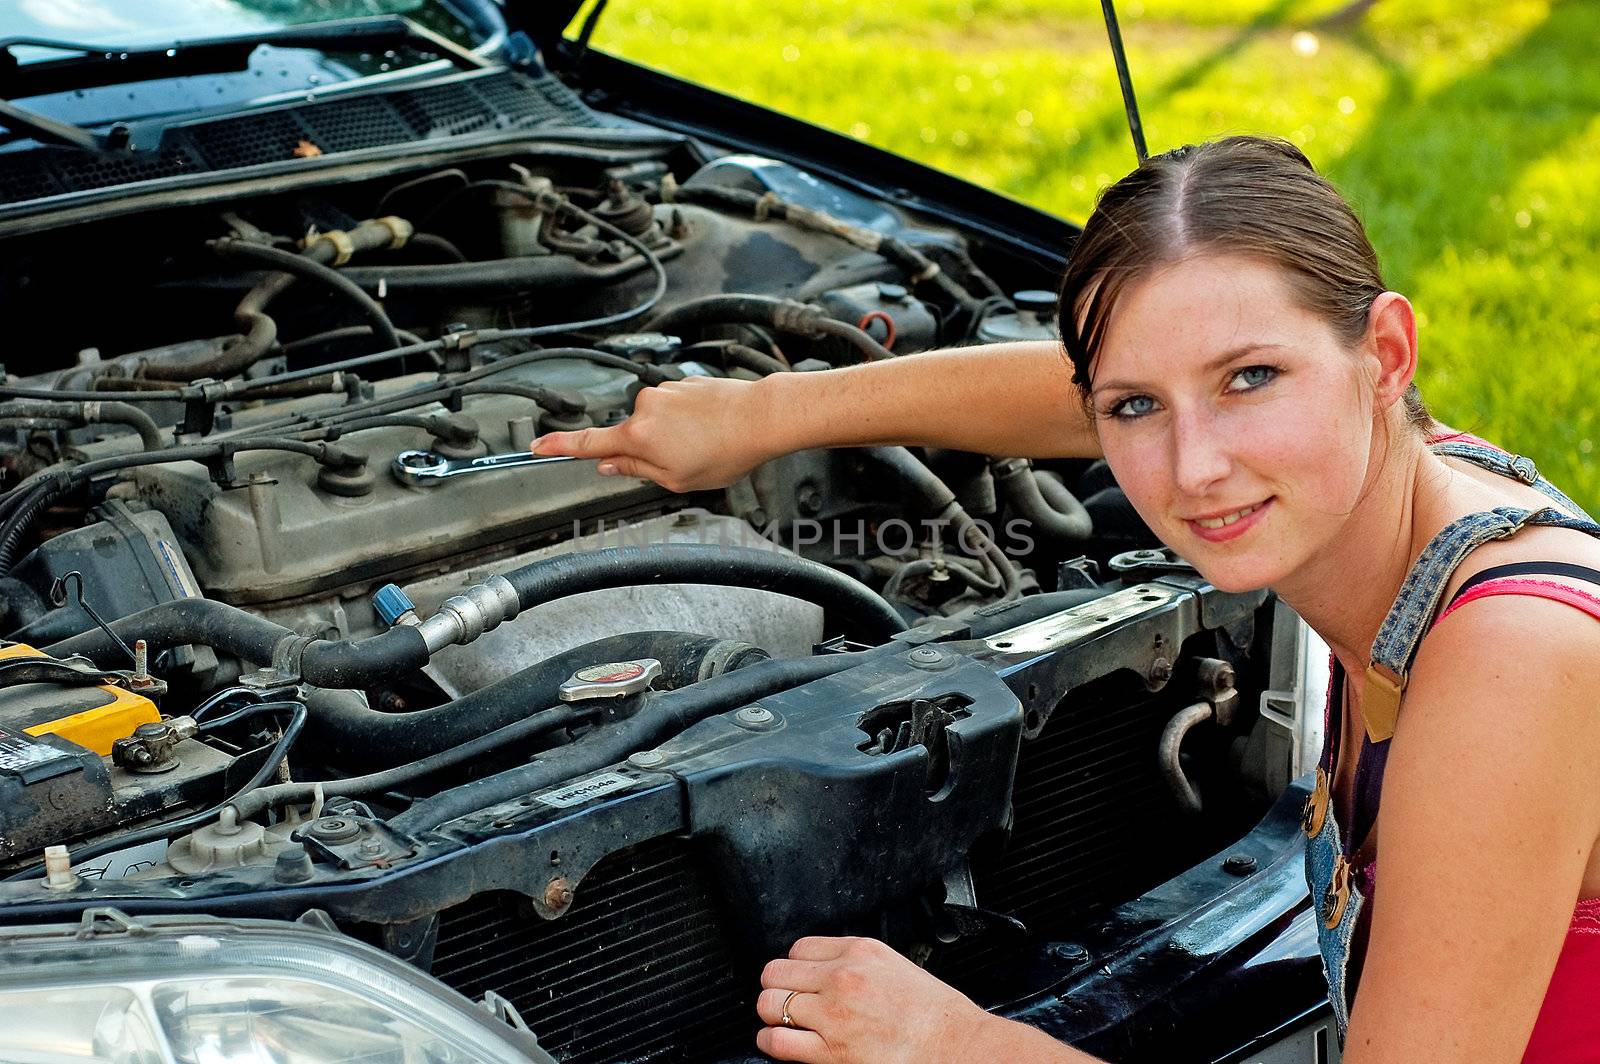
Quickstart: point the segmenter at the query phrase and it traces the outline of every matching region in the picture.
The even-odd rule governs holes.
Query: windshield
[[[0,4],[0,38],[31,37],[108,46],[135,47],[165,44],[177,41],[269,31],[314,22],[379,15],[404,15],[469,48],[483,42],[458,8],[471,9],[479,5],[470,2],[451,5],[441,0],[13,0]],[[60,57],[61,53],[45,49],[17,48],[15,54],[20,63]]]
[[[17,63],[9,72],[0,63],[0,99],[19,101],[33,114],[89,128],[112,122],[175,117],[268,102],[291,95],[323,91],[372,78],[394,78],[436,68],[442,49],[424,39],[371,45],[357,35],[297,46],[258,45],[237,67],[190,68],[172,73],[127,67],[128,52],[156,51],[181,42],[260,37],[321,22],[404,17],[452,45],[482,53],[503,39],[503,25],[491,0],[0,0],[0,40],[42,42],[11,45],[7,50]],[[49,45],[90,46],[88,55]],[[24,124],[7,132],[18,136],[31,131]],[[61,76],[48,76],[52,68],[66,68]],[[0,143],[15,138],[0,134]]]

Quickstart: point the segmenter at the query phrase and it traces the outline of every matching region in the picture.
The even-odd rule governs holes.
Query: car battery
[[[115,801],[106,758],[114,740],[128,736],[141,724],[160,721],[159,711],[147,697],[109,685],[72,687],[49,683],[26,683],[0,688],[0,861],[103,826]],[[0,663],[10,659],[44,656],[30,646],[14,644],[0,648]]]

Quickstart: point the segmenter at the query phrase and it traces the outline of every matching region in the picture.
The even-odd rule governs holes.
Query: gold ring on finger
[[[793,1000],[800,992],[799,990],[791,990],[784,1000],[781,1012],[781,1022],[783,1026],[793,1029],[797,1027],[790,1013],[790,1005]]]

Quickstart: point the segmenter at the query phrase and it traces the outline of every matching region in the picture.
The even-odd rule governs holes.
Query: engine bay
[[[886,937],[990,1004],[1038,990],[1025,956],[1239,837],[1289,784],[1295,732],[1270,706],[1293,684],[1294,621],[1264,594],[1221,593],[1153,540],[1102,464],[882,448],[802,452],[768,463],[725,491],[680,495],[576,461],[529,461],[537,435],[622,422],[641,390],[694,374],[752,379],[979,343],[1054,336],[1050,269],[1009,246],[771,159],[733,153],[591,112],[552,80],[496,73],[520,92],[551,99],[593,128],[350,167],[336,179],[244,182],[1,233],[0,299],[16,310],[0,412],[0,902],[11,919],[69,918],[88,904],[127,911],[295,919],[310,910],[474,997],[499,994],[562,1061],[636,1059],[665,1049],[703,1060],[747,1043],[752,973],[800,934],[858,932]]]

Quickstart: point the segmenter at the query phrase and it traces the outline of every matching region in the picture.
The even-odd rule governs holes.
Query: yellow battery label
[[[114,741],[129,736],[140,724],[157,722],[161,719],[159,710],[151,700],[143,696],[112,685],[101,685],[87,689],[106,698],[102,704],[88,708],[77,708],[60,716],[40,721],[37,713],[31,714],[35,722],[22,729],[30,736],[53,734],[103,756],[110,755]],[[43,656],[38,649],[19,643],[0,647],[0,660],[18,657]]]

